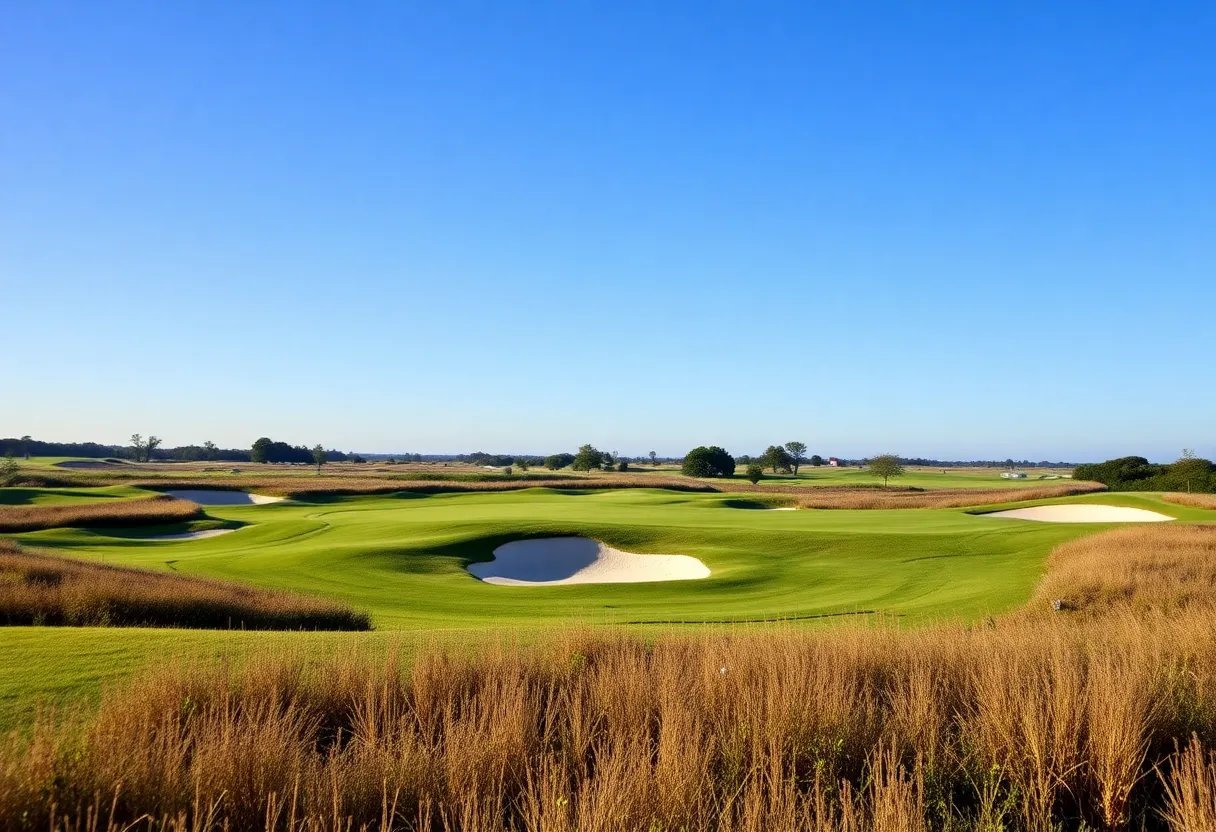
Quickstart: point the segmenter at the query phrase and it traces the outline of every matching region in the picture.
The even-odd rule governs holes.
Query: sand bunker
[[[165,492],[173,497],[194,502],[200,505],[223,506],[232,506],[275,503],[285,498],[253,494],[241,491],[229,490],[199,490],[173,490]]]
[[[627,553],[586,538],[566,537],[516,541],[499,546],[494,552],[495,560],[470,564],[467,571],[487,583],[512,586],[537,586],[573,584],[650,582],[701,579],[710,576],[710,570],[697,558],[684,555],[655,555]]]
[[[1158,522],[1174,520],[1173,517],[1153,511],[1136,508],[1086,504],[1073,504],[1071,505],[1048,505],[1008,510],[986,514],[982,516],[1045,522],[1066,523]]]
[[[230,533],[237,529],[213,529],[211,530],[205,530],[148,537],[141,539],[153,541],[176,541],[202,539],[209,538]]]
[[[772,508],[767,510],[776,511],[794,511],[799,510],[795,507],[778,507]]]

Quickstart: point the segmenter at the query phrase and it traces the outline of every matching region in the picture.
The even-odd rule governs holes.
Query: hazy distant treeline
[[[211,443],[154,449],[151,456],[154,461],[203,461],[312,463],[312,451],[306,446],[271,440],[264,437],[245,449],[220,448]],[[461,462],[476,465],[500,467],[524,465],[534,467],[543,467],[551,456],[519,454],[495,454],[482,451],[458,454],[372,453],[358,454],[329,449],[326,453],[326,461]],[[89,442],[48,442],[30,438],[0,438],[0,455],[10,453],[14,456],[50,456],[133,459],[135,454],[130,446]],[[901,458],[901,463],[907,465],[948,468],[955,467],[1003,467],[1072,468],[1076,463],[1058,461],[1007,460],[943,460],[923,458]],[[633,463],[679,463],[683,457],[613,455],[613,459]],[[840,459],[840,464],[848,466],[865,465],[868,459]],[[259,443],[269,452],[255,460],[254,446]],[[741,465],[753,459],[749,455],[734,457]]]

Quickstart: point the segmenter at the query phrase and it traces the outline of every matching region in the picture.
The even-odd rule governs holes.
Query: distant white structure
[[[1005,471],[1000,474],[1001,478],[1010,479],[1023,479],[1027,478],[1027,474],[1025,472],[1017,471]]]
[[[831,457],[828,462],[829,467],[840,467],[840,460],[835,457]]]

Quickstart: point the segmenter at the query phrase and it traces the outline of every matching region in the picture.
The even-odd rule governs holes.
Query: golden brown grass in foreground
[[[1160,829],[1210,832],[1216,819],[1216,586],[1212,556],[1216,527],[1154,527],[1108,533],[1059,550],[1045,591],[1101,599],[1089,615],[1047,613],[1043,603],[1011,619],[975,628],[702,631],[645,641],[623,634],[567,633],[534,647],[496,646],[461,655],[427,650],[408,668],[368,657],[263,656],[236,668],[162,668],[108,694],[97,712],[58,721],[44,715],[29,734],[11,736],[0,748],[0,829],[74,829],[95,817],[99,828],[240,829],[580,830],[719,830],[863,832],[946,830]],[[1184,602],[1170,594],[1172,574]]]
[[[11,828],[65,828],[92,808],[124,825],[144,816],[183,819],[180,828],[371,828],[489,830],[858,830],[984,829],[1121,828],[1156,821],[1158,810],[1194,814],[1193,798],[1171,797],[1153,770],[1159,765],[1180,791],[1210,789],[1210,769],[1190,773],[1172,752],[1195,735],[1203,748],[1216,741],[1216,644],[1208,619],[1189,617],[1141,621],[1122,616],[1098,626],[1051,621],[972,631],[947,629],[913,633],[857,629],[811,635],[788,632],[663,638],[651,645],[626,637],[567,636],[539,648],[486,650],[468,658],[427,652],[408,669],[350,656],[325,662],[265,657],[236,670],[176,669],[153,672],[107,697],[96,714],[76,724],[41,721],[29,738],[13,736],[0,751],[0,819]]]
[[[979,506],[1011,502],[1050,499],[1107,490],[1103,484],[1080,481],[1066,484],[1012,489],[945,489],[926,491],[907,491],[875,489],[833,490],[803,489],[798,491],[798,503],[802,508],[819,509],[938,509]]]
[[[106,565],[25,551],[11,542],[0,540],[0,625],[154,626],[220,629],[293,629],[370,630],[370,617],[339,603],[282,592],[247,587],[239,584]]]
[[[179,523],[203,517],[203,510],[195,503],[162,495],[149,498],[78,504],[15,506],[0,506],[0,532],[14,533],[61,527],[116,527]]]

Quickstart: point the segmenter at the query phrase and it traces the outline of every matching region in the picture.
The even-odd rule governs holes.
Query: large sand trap
[[[1015,509],[985,514],[983,516],[1044,522],[1065,523],[1158,522],[1174,520],[1173,517],[1153,511],[1136,508],[1088,504],[1072,504],[1070,505],[1049,505]]]
[[[145,540],[156,541],[177,541],[201,539],[209,538],[230,533],[237,529],[213,529],[198,531],[163,535],[141,538]]]
[[[697,558],[684,555],[655,555],[626,553],[587,538],[565,537],[517,541],[505,544],[494,550],[494,561],[469,564],[468,571],[487,583],[512,586],[537,586],[573,584],[650,582],[699,579],[710,576],[710,570]]]
[[[173,497],[194,502],[200,505],[225,506],[230,506],[275,503],[285,498],[253,494],[241,491],[229,490],[212,490],[198,489],[196,490],[173,490],[165,492]]]

